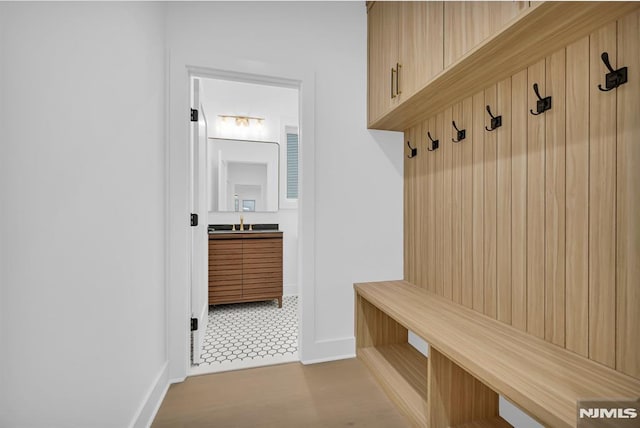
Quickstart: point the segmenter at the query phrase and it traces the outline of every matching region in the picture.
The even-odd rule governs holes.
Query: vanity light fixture
[[[257,125],[262,126],[265,119],[264,118],[247,116],[227,115],[219,115],[223,123],[230,119],[234,119],[236,126],[240,126],[249,127],[252,120],[256,122]]]

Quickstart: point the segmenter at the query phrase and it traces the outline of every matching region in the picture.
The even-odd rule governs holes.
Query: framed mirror
[[[279,207],[279,163],[280,151],[279,144],[275,142],[267,142],[240,140],[209,138],[208,143],[209,212],[277,212]]]

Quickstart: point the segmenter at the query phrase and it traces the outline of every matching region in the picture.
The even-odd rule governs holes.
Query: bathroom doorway
[[[302,141],[299,130],[299,89],[295,83],[249,81],[229,76],[220,77],[203,73],[191,76],[191,105],[196,110],[191,129],[191,205],[198,218],[198,225],[192,228],[191,265],[191,301],[192,315],[198,328],[192,332],[190,375],[200,374],[299,361],[299,328],[300,312],[298,279],[300,266],[299,245],[300,216],[299,211],[299,154]],[[268,248],[267,260],[258,260],[254,254],[235,270],[229,265],[240,260],[232,248],[237,248],[238,232],[244,235],[265,233],[261,236],[281,236],[281,253],[265,240],[253,239],[244,246],[260,242],[259,248]],[[281,264],[280,282],[281,298],[274,298],[274,273],[269,270],[279,259]],[[264,280],[269,293],[256,292]],[[222,244],[221,238],[234,239],[234,245]]]

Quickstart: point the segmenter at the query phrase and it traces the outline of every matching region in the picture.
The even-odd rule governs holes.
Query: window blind
[[[286,180],[287,184],[286,194],[288,199],[298,199],[298,154],[299,150],[298,139],[298,135],[293,133],[286,133],[287,143],[287,176]]]

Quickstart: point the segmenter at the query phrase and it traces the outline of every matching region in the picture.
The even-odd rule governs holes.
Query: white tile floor
[[[207,329],[202,352],[202,363],[191,370],[195,372],[205,372],[224,371],[294,361],[298,361],[298,296],[284,296],[283,301],[283,308],[278,308],[277,300],[224,305],[210,306]]]

